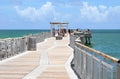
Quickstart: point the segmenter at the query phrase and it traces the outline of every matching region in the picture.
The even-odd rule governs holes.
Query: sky
[[[83,29],[120,29],[120,0],[0,0],[0,29],[50,29],[50,22],[69,22],[69,28],[74,28],[74,29],[78,28]]]

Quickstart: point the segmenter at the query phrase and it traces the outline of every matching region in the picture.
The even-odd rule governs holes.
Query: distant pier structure
[[[57,33],[57,36],[63,36],[68,33],[68,24],[70,23],[66,22],[50,22],[51,26],[51,36],[54,37]],[[54,28],[57,26],[57,29]]]
[[[79,42],[86,45],[91,45],[91,39],[92,37],[91,32],[88,28],[88,30],[83,31],[81,30],[77,30],[73,32],[75,33],[73,33],[76,37],[77,39],[74,41]]]

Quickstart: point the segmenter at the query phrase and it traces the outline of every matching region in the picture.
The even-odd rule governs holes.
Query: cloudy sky
[[[70,28],[93,29],[120,29],[120,0],[0,0],[0,29],[48,29],[50,28],[50,24],[49,23],[53,21],[68,22],[69,22],[69,26]]]

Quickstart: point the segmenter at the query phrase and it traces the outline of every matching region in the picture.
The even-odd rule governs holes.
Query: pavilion
[[[66,22],[50,22],[51,26],[51,36],[55,36],[55,25],[59,26],[58,27],[58,33],[61,34],[61,30],[64,29],[66,29],[66,33],[68,33],[68,24],[70,23]]]

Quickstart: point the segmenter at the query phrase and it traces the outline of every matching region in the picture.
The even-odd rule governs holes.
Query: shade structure
[[[55,36],[55,25],[57,25],[59,29],[58,28],[59,32],[60,34],[60,30],[64,28],[67,30],[67,34],[68,32],[68,24],[70,23],[66,22],[50,22],[51,26],[51,36]]]

